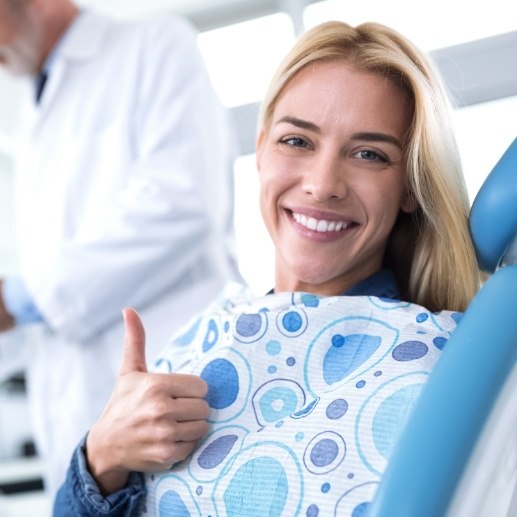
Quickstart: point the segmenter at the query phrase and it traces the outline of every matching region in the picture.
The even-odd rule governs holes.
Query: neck
[[[39,70],[41,70],[45,62],[54,48],[63,36],[66,31],[72,23],[79,12],[79,8],[67,0],[60,2],[49,2],[48,7],[48,12],[41,14],[47,18],[47,22],[44,26],[45,32],[42,39],[42,51],[39,66]]]

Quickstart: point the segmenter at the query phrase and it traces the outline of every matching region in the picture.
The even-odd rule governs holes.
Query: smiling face
[[[405,188],[404,144],[411,117],[408,100],[404,92],[392,82],[379,74],[359,71],[343,60],[310,65],[300,71],[288,84],[277,101],[269,127],[259,136],[257,147],[257,163],[261,186],[261,212],[276,249],[276,291],[299,290],[326,295],[340,294],[381,268],[387,240],[400,210],[410,213],[415,207]]]

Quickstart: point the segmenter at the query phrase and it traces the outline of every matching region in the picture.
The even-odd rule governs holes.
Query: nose
[[[348,185],[346,175],[343,169],[342,158],[339,154],[322,153],[312,160],[303,177],[303,189],[306,193],[311,195],[318,201],[336,200],[345,198],[348,192]]]

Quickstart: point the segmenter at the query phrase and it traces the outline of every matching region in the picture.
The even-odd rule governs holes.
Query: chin
[[[302,290],[318,294],[318,293],[327,294],[329,287],[338,283],[336,276],[329,274],[322,274],[321,268],[316,271],[298,271],[297,273],[295,268],[293,268],[293,275],[296,279],[295,287],[296,285],[298,290]]]

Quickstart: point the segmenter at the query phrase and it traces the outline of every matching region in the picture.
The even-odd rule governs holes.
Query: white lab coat
[[[121,309],[129,305],[138,308],[146,325],[148,361],[158,352],[172,331],[217,295],[228,278],[237,276],[232,247],[232,143],[224,109],[217,102],[196,45],[195,33],[183,20],[167,15],[141,22],[115,22],[88,11],[76,18],[60,47],[39,106],[30,97],[23,110],[16,173],[17,234],[21,275],[47,324],[28,329],[29,366],[27,374],[37,445],[50,463],[46,481],[51,492],[62,482],[72,449],[103,408],[111,392],[119,366],[123,340]]]

